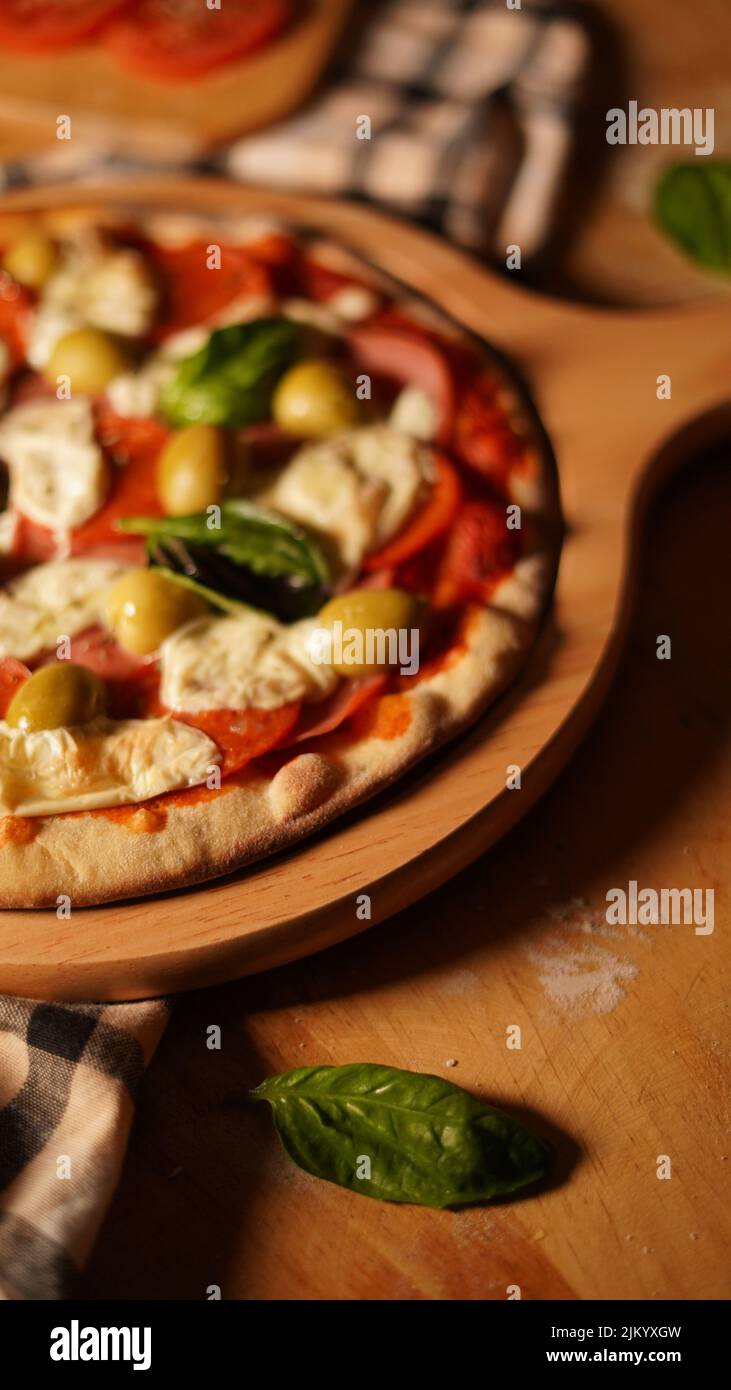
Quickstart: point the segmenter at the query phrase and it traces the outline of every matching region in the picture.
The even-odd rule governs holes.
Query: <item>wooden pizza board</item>
[[[56,143],[56,119],[61,113],[71,117],[73,137],[149,158],[190,158],[206,149],[284,118],[305,101],[321,76],[349,15],[352,0],[311,0],[300,6],[300,18],[278,40],[248,59],[213,72],[196,81],[171,83],[150,80],[128,71],[100,43],[38,57],[0,52],[0,149],[5,157],[18,157]]]
[[[626,628],[646,506],[658,482],[690,453],[718,440],[731,424],[727,300],[675,310],[635,313],[581,308],[530,295],[513,279],[492,275],[461,253],[421,231],[364,208],[193,180],[137,182],[74,192],[36,190],[7,198],[4,207],[22,210],[86,200],[247,213],[272,212],[337,234],[507,353],[530,385],[558,461],[567,529],[551,614],[521,679],[473,731],[357,815],[300,848],[231,878],[178,894],[74,912],[67,921],[48,911],[0,912],[0,991],[50,998],[132,998],[208,984],[260,971],[342,940],[370,925],[356,915],[356,897],[370,895],[373,923],[383,920],[446,880],[504,834],[540,796],[575,749],[608,689]],[[522,768],[522,790],[505,790],[507,764]],[[671,399],[657,399],[658,375],[671,378]]]

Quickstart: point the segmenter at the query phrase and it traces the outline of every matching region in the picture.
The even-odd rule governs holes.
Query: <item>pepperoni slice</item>
[[[470,381],[460,395],[455,416],[453,446],[457,456],[499,490],[505,490],[511,470],[523,452],[525,441],[515,430],[498,399],[499,383],[487,372]]]
[[[27,680],[31,673],[26,665],[12,657],[0,658],[0,718],[4,719],[15,692]]]
[[[521,545],[520,531],[507,529],[506,504],[484,499],[468,502],[461,510],[450,533],[435,593],[435,602],[438,607],[474,599],[484,602],[491,594],[499,578],[513,569],[520,555]]]
[[[298,701],[272,710],[252,708],[241,710],[221,709],[195,713],[175,712],[173,717],[203,731],[216,743],[222,754],[221,770],[222,776],[229,776],[238,771],[253,759],[265,754],[282,743],[297,722],[301,707]]]
[[[292,0],[228,0],[219,8],[210,8],[200,0],[138,0],[133,13],[110,30],[107,42],[125,66],[145,76],[162,80],[177,81],[201,75],[215,68],[246,56],[270,42],[285,28],[292,15]]]

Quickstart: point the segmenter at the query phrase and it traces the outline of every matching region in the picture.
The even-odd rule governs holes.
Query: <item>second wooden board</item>
[[[351,10],[351,0],[311,0],[299,6],[296,21],[279,39],[247,59],[216,69],[195,81],[161,82],[127,71],[102,45],[94,44],[37,57],[14,53],[0,53],[0,117],[2,151],[9,156],[55,144],[59,113],[71,118],[73,138],[147,158],[188,159],[215,145],[283,119],[307,98],[325,68]]]

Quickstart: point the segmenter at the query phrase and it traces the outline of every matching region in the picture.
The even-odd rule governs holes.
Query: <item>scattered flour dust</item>
[[[549,916],[561,926],[549,931],[539,944],[528,948],[528,957],[537,967],[539,981],[548,999],[565,1012],[576,1017],[606,1014],[614,1010],[625,996],[626,985],[639,975],[638,967],[631,961],[596,943],[596,937],[621,938],[645,934],[608,930],[598,915],[587,912],[584,899],[572,899],[567,904],[549,908]],[[586,936],[593,936],[595,941],[587,941]]]

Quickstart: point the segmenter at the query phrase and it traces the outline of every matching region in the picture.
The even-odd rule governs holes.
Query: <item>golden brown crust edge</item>
[[[97,814],[46,818],[40,825],[35,839],[25,844],[5,844],[0,852],[0,896],[5,907],[55,907],[60,894],[68,896],[72,908],[183,887],[214,878],[293,845],[391,784],[424,757],[469,725],[512,681],[533,641],[537,614],[517,617],[512,603],[503,608],[496,604],[473,612],[462,652],[454,662],[397,697],[402,731],[383,737],[377,731],[354,742],[333,736],[294,756],[269,781],[264,774],[253,774],[251,782],[190,805],[171,803],[162,829],[138,833],[135,820]],[[534,567],[531,592],[526,574],[508,581],[514,591],[519,588],[525,608],[539,596],[540,584]]]

